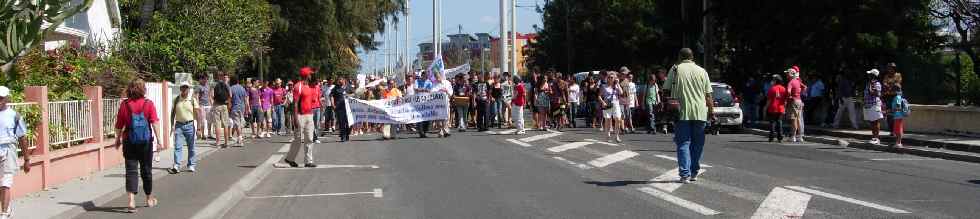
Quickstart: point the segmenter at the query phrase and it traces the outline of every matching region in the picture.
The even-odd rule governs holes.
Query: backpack
[[[907,99],[903,97],[902,97],[898,100],[899,102],[899,111],[906,117],[911,115],[911,108]]]
[[[220,103],[229,104],[228,100],[229,102],[230,89],[227,84],[223,82],[218,82],[214,87],[212,91],[214,96],[214,97],[213,101],[216,102]]]
[[[142,110],[145,106],[145,101],[149,101],[145,99],[141,108],[141,112],[137,113],[132,109],[128,102],[126,104],[131,114],[130,119],[130,125],[128,128],[127,138],[126,141],[130,144],[140,145],[152,143],[152,139],[151,130],[149,122],[144,114]]]

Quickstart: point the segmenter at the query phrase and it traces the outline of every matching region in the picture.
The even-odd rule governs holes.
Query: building
[[[442,53],[445,59],[450,65],[454,65],[463,63],[467,60],[478,60],[484,58],[489,59],[491,55],[489,54],[493,38],[489,33],[483,33],[469,34],[462,33],[447,35],[449,42],[442,42]],[[414,62],[415,66],[428,66],[434,58],[433,53],[433,46],[432,42],[418,43],[419,51]]]
[[[104,47],[110,45],[120,32],[121,19],[119,5],[117,0],[93,0],[92,4],[87,11],[79,13],[67,19],[55,29],[52,33],[45,36],[44,41],[44,46],[45,50],[52,50],[69,43],[76,42],[82,45],[97,47]],[[73,0],[68,3],[69,7],[73,7],[84,2],[84,0]],[[41,28],[46,28],[50,27],[50,23],[44,22]]]
[[[527,74],[528,71],[527,66],[527,62],[529,54],[530,44],[534,42],[537,38],[537,34],[526,34],[516,33],[516,42],[508,41],[509,45],[516,45],[517,51],[517,74],[522,76]],[[499,38],[493,38],[491,41],[491,54],[499,54],[500,49],[499,46]],[[499,55],[493,55],[492,58],[494,68],[501,68]],[[516,57],[511,57],[513,53],[508,53],[508,58],[512,60]]]

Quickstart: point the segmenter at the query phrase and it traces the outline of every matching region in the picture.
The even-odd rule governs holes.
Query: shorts
[[[895,118],[893,123],[893,127],[892,133],[900,135],[904,134],[904,119],[899,118]]]
[[[250,122],[253,123],[260,123],[265,121],[265,115],[264,111],[261,110],[261,107],[252,107],[251,110],[251,115]]]
[[[611,108],[602,110],[603,114],[603,118],[608,119],[621,119],[622,117],[622,106],[619,104],[613,104]]]
[[[789,118],[789,119],[794,120],[799,119],[802,114],[803,107],[804,105],[802,101],[803,100],[794,100],[790,105],[790,113],[788,114]]]
[[[544,112],[550,112],[550,106],[535,106],[534,109],[536,109],[535,113]]]
[[[272,110],[270,109],[264,109],[263,108],[262,113],[264,116],[264,120],[259,122],[271,122],[272,115]]]
[[[864,120],[867,121],[877,121],[883,118],[884,117],[880,109],[880,107],[874,106],[873,107],[864,109]]]
[[[237,110],[233,110],[229,115],[230,119],[230,123],[231,127],[238,128],[243,128],[245,124],[244,113],[243,111]]]
[[[212,120],[215,127],[219,129],[230,128],[231,124],[230,117],[227,105],[216,105],[212,110]]]
[[[19,170],[19,167],[17,163],[17,148],[15,144],[7,144],[0,146],[0,171],[3,171],[0,174],[0,187],[12,188],[13,184],[14,176]]]

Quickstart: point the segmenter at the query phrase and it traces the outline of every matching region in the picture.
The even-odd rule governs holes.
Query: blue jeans
[[[646,110],[648,114],[648,119],[649,121],[648,126],[648,130],[655,131],[656,129],[656,117],[655,115],[656,111],[655,109],[656,105],[649,102],[647,103],[646,104]]]
[[[175,135],[174,162],[175,166],[180,166],[182,158],[183,153],[182,151],[184,146],[186,145],[188,150],[188,166],[196,166],[195,153],[195,141],[196,135],[194,123],[193,121],[190,122],[177,122],[175,125],[175,129],[174,131]]]
[[[679,169],[679,173],[680,177],[686,177],[697,176],[700,166],[700,161],[702,154],[705,141],[705,130],[706,122],[704,121],[692,120],[681,120],[676,122],[676,127],[674,141],[677,146],[677,154]]]
[[[319,127],[322,125],[320,124],[321,118],[321,108],[314,108],[313,111],[313,141],[318,140],[318,136],[320,135],[320,131]]]
[[[281,131],[284,121],[284,114],[285,106],[283,105],[276,105],[274,106],[273,107],[272,118],[272,122],[273,130],[277,132]]]
[[[457,119],[457,128],[460,130],[466,130],[467,128],[467,116],[469,112],[469,107],[467,106],[458,106],[456,107]]]

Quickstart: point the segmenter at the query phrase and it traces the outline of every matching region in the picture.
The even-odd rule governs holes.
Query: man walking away
[[[781,76],[777,75],[772,75],[772,85],[766,94],[766,115],[770,125],[768,141],[773,142],[774,138],[778,140],[779,144],[783,142],[782,119],[785,112],[785,106],[788,97],[788,93],[786,89],[782,84],[783,81]]]
[[[33,154],[33,150],[29,149],[25,136],[27,128],[22,116],[17,113],[13,108],[8,106],[9,97],[11,93],[10,89],[4,86],[0,86],[0,172],[0,196],[1,200],[0,218],[11,218],[11,207],[12,194],[11,189],[13,185],[15,173],[19,172],[17,152],[18,146],[24,154],[24,172],[29,172],[31,163],[29,154]]]
[[[837,83],[837,91],[836,89],[838,106],[832,127],[835,129],[839,128],[840,121],[844,115],[844,111],[846,110],[852,129],[858,129],[858,123],[856,116],[854,94],[854,83],[842,74],[838,74],[836,79]]]
[[[864,120],[869,121],[872,134],[872,139],[868,142],[871,144],[879,144],[880,142],[879,138],[880,122],[884,116],[882,112],[883,107],[881,98],[882,92],[882,85],[878,78],[880,72],[876,69],[867,71],[868,83],[865,87],[864,96]]]
[[[217,83],[212,90],[212,98],[214,105],[212,109],[212,117],[214,121],[215,132],[217,139],[214,146],[219,146],[222,148],[227,148],[230,140],[231,130],[231,123],[229,114],[231,110],[230,102],[232,98],[229,86],[229,76],[222,74],[222,81]]]
[[[249,104],[249,95],[247,90],[236,77],[231,80],[233,84],[230,89],[232,94],[231,103],[231,111],[230,115],[231,121],[233,138],[235,139],[238,146],[244,146],[243,139],[244,141],[244,135],[243,131],[245,124],[245,117],[248,112],[246,108]]]
[[[187,171],[192,172],[196,172],[195,147],[194,116],[196,111],[200,111],[200,106],[196,99],[190,96],[190,84],[185,82],[180,87],[181,94],[174,99],[174,104],[171,113],[171,129],[175,137],[174,158],[174,162],[173,167],[168,171],[172,174],[180,173],[181,158],[183,154],[183,147],[186,146],[188,151],[187,164]]]
[[[693,182],[697,180],[705,139],[705,134],[704,130],[709,117],[713,112],[713,105],[712,90],[707,72],[701,67],[695,64],[692,50],[688,48],[682,48],[679,53],[680,64],[670,72],[664,88],[671,92],[671,96],[680,102],[678,120],[676,124],[674,140],[677,147],[677,155],[679,167],[680,182],[685,183]]]
[[[300,76],[302,80],[297,82],[292,89],[293,96],[295,97],[296,103],[292,110],[293,110],[297,124],[297,130],[294,135],[294,139],[283,161],[294,168],[299,166],[295,161],[301,146],[304,149],[306,162],[305,167],[314,168],[318,166],[314,163],[313,150],[313,137],[315,128],[313,119],[314,107],[315,102],[319,99],[319,91],[316,90],[316,82],[312,80],[311,76],[315,71],[309,67],[300,68]]]
[[[523,114],[525,105],[527,104],[526,98],[525,83],[518,81],[514,88],[513,94],[512,105],[513,119],[517,130],[515,134],[521,135],[526,134],[524,124],[524,116]]]
[[[197,136],[202,139],[213,138],[211,126],[213,126],[212,119],[209,115],[210,115],[212,103],[211,98],[212,96],[208,78],[205,74],[199,77],[199,82],[194,89],[194,95],[197,99],[200,105],[200,109],[195,116],[196,118],[197,132]]]

